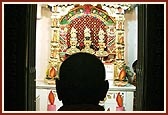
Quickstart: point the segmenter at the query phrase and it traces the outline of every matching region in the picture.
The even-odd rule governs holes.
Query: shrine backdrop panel
[[[105,43],[109,50],[108,52],[112,51],[112,50],[115,46],[115,36],[114,32],[115,26],[115,21],[112,17],[108,16],[108,13],[101,9],[99,9],[93,6],[85,5],[80,7],[72,9],[68,14],[63,17],[60,23],[60,51],[62,52],[66,51],[67,48],[70,47],[70,32],[72,27],[74,27],[77,31],[77,35],[78,43],[77,45],[81,50],[84,46],[83,42],[84,40],[84,30],[86,27],[90,29],[91,33],[92,48],[96,51],[98,50],[98,33],[101,27],[106,34],[105,35]],[[115,52],[114,50],[113,52]]]

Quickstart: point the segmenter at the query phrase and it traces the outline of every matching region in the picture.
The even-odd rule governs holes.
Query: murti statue
[[[88,53],[93,54],[96,52],[91,48],[90,48],[92,40],[91,42],[90,37],[91,39],[90,35],[90,31],[91,32],[89,28],[86,27],[84,31],[84,43],[85,47],[81,50],[81,52],[85,52]]]
[[[77,42],[77,37],[76,33],[78,32],[76,30],[73,26],[71,29],[70,35],[71,33],[70,44],[71,47],[67,49],[66,53],[67,55],[71,55],[75,53],[80,52],[80,50],[76,47],[78,40]]]
[[[46,82],[50,83],[48,84],[55,84],[55,78],[59,77],[58,76],[58,69],[60,65],[59,48],[60,49],[59,43],[59,39],[56,38],[58,38],[57,34],[58,35],[56,32],[58,31],[55,31],[53,37],[52,41],[51,42],[51,50],[50,59],[47,71],[46,72],[46,77],[47,75],[46,79],[50,80]]]
[[[104,42],[104,36],[105,32],[100,28],[98,35],[99,35],[98,43],[99,45],[99,50],[95,52],[97,53],[95,55],[98,57],[103,58],[109,55],[107,51],[103,50],[107,47],[106,46]]]
[[[54,18],[52,18],[52,26],[50,26],[54,28],[58,26],[58,19]]]

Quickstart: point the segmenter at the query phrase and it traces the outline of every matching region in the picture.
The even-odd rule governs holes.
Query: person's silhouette
[[[136,73],[137,69],[136,71],[138,60],[135,60],[132,65],[132,66],[134,73],[134,78],[133,83],[136,87],[136,75],[137,71]]]
[[[60,100],[62,100],[63,106],[58,109],[58,111],[104,111],[104,107],[103,107],[99,105],[99,101],[104,100],[105,97],[109,87],[109,84],[107,80],[105,80],[105,69],[103,64],[95,55],[87,53],[77,53],[68,57],[61,65],[59,73],[59,79],[56,79],[56,89],[59,101]]]

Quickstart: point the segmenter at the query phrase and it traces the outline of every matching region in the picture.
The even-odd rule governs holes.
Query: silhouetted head
[[[59,73],[59,79],[56,80],[56,88],[59,100],[63,100],[62,101],[64,105],[81,104],[98,104],[100,100],[104,100],[105,97],[109,87],[108,81],[106,80],[105,79],[105,71],[104,64],[94,55],[87,53],[77,53],[68,57],[61,65]]]
[[[137,67],[138,60],[135,60],[132,65],[133,70],[136,74],[136,65]]]

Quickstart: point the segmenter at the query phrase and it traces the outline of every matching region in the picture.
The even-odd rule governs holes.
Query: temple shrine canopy
[[[73,3],[67,3],[69,4],[65,3],[54,2],[52,3],[44,4],[47,5],[50,7],[52,12],[55,12],[53,11],[57,10],[57,16],[60,17],[65,15],[69,13],[68,12],[72,11],[70,10],[76,7],[82,6],[91,5],[95,7],[105,11],[110,16],[115,17],[117,13],[121,13],[120,12],[124,13],[128,11],[130,11],[136,7],[137,5],[138,4],[133,4],[129,3],[127,4],[123,3],[122,5],[122,1],[120,4],[116,4],[114,1],[114,3],[110,2],[108,2],[104,4],[104,1],[103,3],[99,2],[100,3],[91,2],[87,3],[89,2],[76,2],[75,4]],[[87,14],[87,11],[86,12]]]

